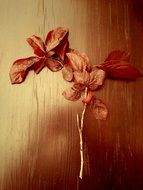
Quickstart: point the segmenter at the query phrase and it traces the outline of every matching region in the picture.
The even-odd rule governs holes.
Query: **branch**
[[[79,121],[79,114],[77,114],[77,125],[79,134],[80,142],[80,162],[81,160],[80,169],[79,178],[81,178],[82,180],[83,176],[83,171],[84,163],[83,148],[83,133],[84,123],[85,113],[87,105],[88,104],[84,103],[84,107],[81,115],[81,121]],[[85,91],[84,98],[86,98],[88,89],[86,87]]]

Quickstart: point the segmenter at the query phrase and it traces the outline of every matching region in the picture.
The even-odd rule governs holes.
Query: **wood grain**
[[[68,86],[61,76],[61,72],[55,73],[50,72],[46,68],[37,76],[31,71],[23,84],[17,85],[11,85],[8,74],[10,67],[14,60],[24,57],[31,56],[33,53],[31,49],[26,43],[26,38],[34,34],[39,35],[45,38],[48,31],[59,26],[65,26],[69,28],[70,32],[70,45],[82,52],[86,52],[89,57],[94,64],[102,62],[110,51],[114,49],[121,49],[131,51],[131,63],[137,66],[143,73],[143,59],[142,55],[143,45],[143,0],[138,0],[134,1],[128,0],[61,0],[23,0],[19,1],[15,0],[0,0],[0,30],[1,34],[0,43],[0,145],[0,190],[77,190],[77,178],[79,170],[79,139],[76,124],[76,113],[82,111],[82,105],[80,102],[72,103],[65,100],[61,94],[64,89]],[[96,121],[88,111],[86,115],[85,126],[85,138],[88,146],[90,163],[90,175],[85,177],[79,185],[79,189],[97,190],[129,190],[142,189],[143,185],[143,119],[142,115],[143,109],[143,80],[139,78],[136,82],[106,81],[104,88],[97,92],[97,96],[103,99],[108,106],[110,113],[107,121],[103,122]]]

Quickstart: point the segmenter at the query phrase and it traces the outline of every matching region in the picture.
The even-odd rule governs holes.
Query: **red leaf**
[[[37,75],[45,66],[45,60],[46,62],[45,58],[42,58],[32,66],[31,69],[34,70],[34,71]]]
[[[71,67],[67,65],[64,65],[63,69],[62,70],[62,74],[64,79],[69,82],[72,81],[73,77],[73,72]]]
[[[50,70],[54,72],[56,72],[62,69],[63,67],[60,61],[56,60],[57,59],[48,58],[45,63]]]
[[[108,78],[122,79],[127,80],[134,80],[139,77],[143,76],[137,68],[136,68],[132,65],[127,62],[123,61],[118,61],[114,60],[116,61],[112,61],[104,62],[103,64],[96,66],[99,68],[105,71],[106,71]]]
[[[130,57],[130,53],[128,52],[117,50],[113,51],[108,55],[108,56],[105,61],[106,62],[107,61],[118,60],[122,61],[120,60],[125,61],[129,62]]]
[[[90,108],[94,116],[97,120],[106,120],[106,119],[108,115],[108,110],[106,106],[101,100],[94,97],[94,99],[93,97],[90,103]]]
[[[71,88],[66,90],[61,94],[68,100],[73,101],[74,101],[78,100],[81,96],[81,93],[80,92],[75,90]]]
[[[56,54],[59,56],[62,61],[64,61],[65,55],[65,54],[67,51],[69,47],[69,43],[67,38],[65,37],[62,41],[55,49]]]
[[[68,29],[63,27],[60,27],[56,28],[56,29],[49,32],[46,38],[45,45],[46,43],[46,48],[47,52],[48,52],[58,46],[63,39],[68,33]]]
[[[10,70],[10,74],[9,72],[10,75],[11,83],[14,84],[23,82],[27,74],[29,68],[34,64],[39,61],[39,58],[37,57],[27,57],[29,58],[20,59],[16,60],[13,64]]]
[[[96,90],[99,86],[103,85],[103,83],[106,77],[106,75],[105,71],[104,71],[100,69],[97,69],[95,70],[90,73],[90,77],[89,88],[91,90]]]
[[[83,64],[81,60],[81,57],[80,57],[76,54],[73,52],[69,53],[66,54],[70,61],[72,67],[74,71],[82,71],[83,69]]]
[[[89,104],[92,99],[94,94],[93,91],[88,91],[88,92],[87,96],[83,98],[82,102],[88,104]]]
[[[40,37],[34,35],[32,36],[31,37],[27,39],[27,41],[29,44],[34,50],[34,54],[35,54],[40,57],[44,56],[46,52],[45,51],[45,47],[44,43]]]
[[[80,55],[82,57],[84,61],[83,70],[85,70],[89,72],[91,71],[91,65],[90,61],[88,57],[85,53],[79,53],[79,57]]]
[[[75,82],[80,84],[87,85],[89,82],[90,76],[88,72],[87,71],[79,72],[75,71],[74,74],[74,76]]]
[[[89,58],[83,53],[79,53],[78,51],[75,50],[71,51],[72,52],[66,54],[70,61],[70,63],[74,71],[76,71],[81,72],[85,70],[90,71],[91,67],[89,60]]]

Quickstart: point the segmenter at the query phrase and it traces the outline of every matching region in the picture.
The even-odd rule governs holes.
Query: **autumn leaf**
[[[99,87],[102,86],[106,77],[106,72],[100,69],[95,69],[97,70],[93,70],[90,74],[89,89],[91,90],[95,90]]]
[[[19,59],[14,62],[10,70],[10,76],[11,82],[12,84],[19,83],[23,82],[29,70],[34,70],[37,75],[46,65],[51,71],[55,72],[60,70],[63,68],[63,64],[66,51],[67,53],[69,43],[68,42],[68,29],[63,27],[58,27],[48,33],[45,44],[41,38],[35,35],[31,36],[32,37],[27,38],[27,41],[34,51],[34,54],[38,57],[30,57],[22,59]]]
[[[56,72],[62,69],[63,67],[60,61],[55,59],[49,58],[48,58],[45,63],[50,70],[54,72]]]
[[[74,74],[75,83],[86,85],[89,83],[90,76],[88,72],[86,71],[81,72],[75,71]]]
[[[69,43],[67,37],[65,36],[63,40],[61,42],[55,49],[56,54],[59,56],[62,61],[64,61],[65,57],[65,53],[67,52],[69,47]]]
[[[41,59],[33,64],[30,68],[30,70],[35,70],[33,71],[37,74],[45,67],[45,63],[46,59],[45,58],[41,58]]]
[[[116,60],[125,61],[129,62],[130,57],[130,53],[128,52],[123,51],[119,50],[115,50],[110,53],[109,54],[107,58],[106,58],[104,62]]]
[[[99,99],[95,97],[92,97],[92,100],[90,102],[90,109],[94,116],[97,120],[106,120],[108,115],[108,110],[105,104]]]
[[[68,81],[72,81],[73,79],[74,83],[73,88],[77,90],[82,91],[87,87],[91,90],[93,91],[97,89],[98,87],[102,85],[105,79],[106,75],[105,71],[104,71],[93,66],[91,68],[91,65],[88,57],[83,53],[79,53],[78,51],[74,50],[70,50],[70,53],[67,53],[67,55],[69,58],[70,59],[66,59],[66,65],[65,63],[62,73],[63,71],[63,78]],[[88,62],[90,65],[90,70],[87,70]],[[67,80],[66,78],[67,76]]]
[[[11,82],[13,84],[17,84],[23,82],[27,74],[29,68],[40,60],[40,58],[36,57],[29,57],[27,58],[19,59],[14,62],[10,70],[10,74],[9,72],[10,76]]]
[[[107,77],[110,78],[112,78],[124,80],[135,80],[137,78],[142,76],[142,75],[139,70],[129,63],[125,61],[120,61],[117,60],[113,61],[109,61],[102,63],[104,64],[97,65],[97,67],[103,70],[107,73]]]
[[[66,89],[62,94],[67,100],[74,101],[78,100],[81,96],[81,93],[80,92],[75,90],[76,89],[71,88],[70,89]]]
[[[46,47],[46,51],[49,51],[53,49],[59,45],[60,43],[68,33],[68,28],[63,27],[59,27],[49,32],[47,35],[45,43]]]
[[[79,57],[80,55],[84,61],[83,68],[83,70],[85,70],[89,72],[91,71],[91,65],[90,61],[88,57],[85,53],[78,53]]]
[[[89,59],[86,55],[85,53],[79,53],[78,51],[74,50],[68,53],[66,53],[66,54],[70,61],[71,66],[75,72],[76,71],[81,72],[85,70],[89,71],[91,69],[91,65],[90,64]]]
[[[32,36],[28,38],[27,37],[27,41],[32,48],[33,48],[34,52],[34,54],[35,54],[40,57],[41,57],[45,56],[46,52],[45,47],[45,45],[41,38],[35,35]]]
[[[62,68],[62,73],[63,77],[66,81],[71,82],[73,79],[73,72],[71,67],[67,65],[64,65],[63,70]]]
[[[72,67],[74,71],[82,71],[83,69],[83,65],[81,60],[79,56],[78,56],[74,53],[66,53],[66,54],[70,61],[71,65],[71,67]]]

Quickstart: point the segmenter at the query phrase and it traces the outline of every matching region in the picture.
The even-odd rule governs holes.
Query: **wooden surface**
[[[138,67],[143,73],[143,0],[138,0],[134,1],[128,0],[59,0],[0,0],[0,110],[0,190],[77,190],[77,178],[79,170],[79,139],[76,124],[76,116],[77,112],[81,113],[82,105],[80,102],[72,103],[65,100],[61,94],[68,84],[63,80],[60,72],[56,73],[52,73],[45,68],[37,77],[32,71],[21,85],[11,85],[8,74],[11,65],[16,59],[33,55],[32,49],[26,43],[26,38],[34,34],[42,36],[44,38],[49,30],[61,26],[65,26],[69,28],[70,32],[70,45],[82,52],[86,52],[89,57],[94,64],[99,63],[104,60],[109,52],[114,49],[121,49],[131,51],[131,63]],[[88,112],[86,116],[85,128],[86,140],[88,145],[90,160],[90,175],[84,178],[79,185],[79,189],[86,190],[139,190],[143,189],[143,85],[143,79],[140,79],[135,82],[106,81],[104,88],[97,92],[97,96],[103,99],[108,106],[110,114],[107,121],[103,122],[96,121]]]

